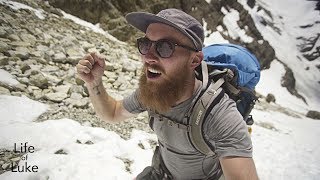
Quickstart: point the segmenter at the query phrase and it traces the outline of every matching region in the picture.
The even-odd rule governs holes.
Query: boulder
[[[308,117],[314,119],[320,120],[320,112],[319,111],[311,110],[307,112],[306,117]]]
[[[49,84],[48,79],[41,73],[39,73],[35,75],[31,75],[30,78],[30,82],[31,84],[36,86],[42,89],[43,89],[47,88]]]
[[[266,97],[266,101],[269,103],[271,102],[275,103],[276,101],[276,100],[274,95],[269,93]]]
[[[10,95],[10,90],[4,87],[0,86],[0,95]]]
[[[44,95],[45,99],[58,103],[62,102],[62,101],[68,97],[69,96],[65,93],[61,92],[57,92],[55,93],[48,93]]]

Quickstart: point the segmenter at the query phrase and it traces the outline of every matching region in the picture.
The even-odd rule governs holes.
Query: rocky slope
[[[95,51],[100,53],[105,56],[107,65],[103,82],[109,93],[118,99],[132,92],[137,85],[140,64],[136,50],[124,43],[95,32],[68,19],[64,18],[60,12],[43,1],[38,1],[37,4],[33,1],[26,1],[23,3],[28,4],[36,9],[42,8],[46,11],[39,11],[23,9],[14,10],[7,5],[0,4],[1,23],[0,30],[0,70],[6,70],[18,80],[18,84],[0,83],[0,94],[8,94],[18,96],[24,95],[38,101],[52,105],[50,111],[40,117],[39,120],[54,119],[65,117],[76,119],[91,126],[97,126],[116,131],[124,137],[128,137],[128,131],[132,128],[140,128],[147,127],[144,122],[138,123],[146,119],[143,117],[138,117],[139,122],[132,123],[111,125],[98,120],[92,108],[89,104],[88,93],[83,81],[77,78],[75,72],[75,65],[84,54]],[[35,12],[40,13],[37,17]]]
[[[54,6],[60,8],[69,13],[77,16],[93,23],[99,23],[103,28],[122,41],[133,42],[141,34],[127,24],[124,17],[127,13],[134,11],[143,11],[156,13],[165,8],[178,8],[192,15],[201,22],[207,22],[207,30],[212,32],[217,31],[218,27],[224,28],[220,32],[221,36],[231,43],[243,45],[253,52],[259,59],[262,69],[269,68],[271,61],[275,60],[284,61],[275,56],[275,51],[263,37],[257,29],[251,16],[237,0],[227,0],[223,1],[217,0],[186,0],[182,1],[176,0],[126,0],[122,1],[108,0],[49,0],[49,3]],[[233,37],[229,34],[221,32],[228,29],[223,21],[226,14],[234,10],[239,11],[239,19],[237,22],[239,28],[244,29],[246,34],[254,39],[248,42],[238,37]],[[319,35],[313,35],[309,37],[302,36],[298,37],[301,41],[299,47],[304,57],[312,61],[319,58],[319,45],[316,45]],[[276,32],[281,33],[280,30],[273,21],[273,14],[264,6],[263,2],[253,0],[245,1],[249,8],[254,8],[258,7],[256,11],[267,12],[268,18],[261,16],[258,17],[265,26],[272,28]],[[301,99],[306,103],[305,99],[296,89],[296,84],[294,74],[291,68],[286,65],[286,72],[283,77],[282,86],[287,88],[290,93]]]

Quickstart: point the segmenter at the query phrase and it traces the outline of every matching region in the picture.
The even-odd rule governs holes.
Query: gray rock
[[[53,88],[54,92],[59,92],[67,94],[70,90],[71,86],[72,85],[61,85]]]
[[[6,57],[9,59],[7,60],[9,65],[13,65],[11,64],[10,63],[16,64],[15,63],[22,60],[18,57]]]
[[[83,99],[83,96],[81,94],[77,93],[72,93],[70,96],[70,98],[75,100],[79,100]]]
[[[64,149],[60,149],[58,150],[53,154],[62,154],[67,155],[68,154]]]
[[[28,77],[34,75],[38,75],[36,74],[42,73],[40,71],[32,69],[28,69],[24,72],[23,76],[26,77]]]
[[[4,42],[9,44],[9,43],[12,41],[6,38],[1,38],[0,36],[0,42]]]
[[[119,88],[120,86],[124,84],[125,86],[128,82],[124,76],[123,75],[119,75],[118,79],[113,83],[113,85],[115,88]]]
[[[314,119],[320,120],[320,112],[318,111],[311,110],[307,112],[306,117],[308,117]]]
[[[26,77],[22,77],[18,79],[19,82],[23,84],[29,84],[29,79]]]
[[[41,57],[35,57],[32,59],[34,59],[38,62],[42,64],[47,64],[47,63],[46,59],[45,59]]]
[[[30,82],[31,84],[36,86],[42,89],[44,89],[48,87],[49,83],[47,78],[41,73],[35,75],[32,75],[30,78]]]
[[[43,99],[44,96],[42,90],[40,89],[36,90],[35,89],[32,93],[36,100],[37,99],[40,100],[38,99]]]
[[[52,60],[55,62],[64,63],[66,60],[66,56],[63,52],[59,52],[59,53],[54,54]]]
[[[56,74],[52,75],[48,74],[44,74],[45,76],[48,80],[49,84],[58,85],[58,84],[62,84],[63,80],[63,76],[61,75],[54,75]]]
[[[30,57],[29,50],[28,48],[24,47],[17,47],[16,50],[9,50],[8,52],[11,57],[19,57],[20,59],[25,60],[29,58]]]
[[[84,52],[82,48],[80,48],[70,47],[66,49],[66,52],[67,56],[73,57],[72,56],[78,57],[82,57],[84,56]]]
[[[66,101],[67,105],[71,105],[73,107],[81,108],[85,108],[87,107],[89,103],[89,99],[87,98],[83,98],[83,96],[81,94],[77,93],[72,93],[70,97],[70,99],[69,97]]]
[[[83,56],[69,56],[68,58],[67,56],[65,63],[69,63],[73,65],[76,65],[79,61],[80,60],[81,60]]]
[[[45,66],[45,67],[41,69],[41,71],[46,72],[55,72],[59,70],[59,67],[50,65],[49,65]]]
[[[89,140],[85,142],[85,144],[90,145],[95,144],[91,141]]]
[[[24,33],[23,32],[20,36],[21,40],[25,42],[27,42],[33,45],[34,43],[35,45],[36,39],[33,35]]]
[[[5,38],[7,35],[7,33],[3,27],[0,27],[0,36],[1,38]]]
[[[107,61],[105,63],[105,70],[108,71],[114,71],[114,64]]]
[[[276,100],[274,95],[272,94],[268,94],[266,98],[266,100],[268,103],[273,102],[275,103]]]
[[[11,163],[6,163],[1,166],[3,168],[1,169],[7,170],[9,168],[10,164]]]
[[[44,38],[44,42],[47,44],[50,43],[53,38],[50,34],[46,33],[42,33],[42,37]]]
[[[129,60],[125,60],[123,63],[123,71],[134,72],[137,70],[137,65],[135,61]]]
[[[45,94],[45,99],[55,102],[59,103],[61,102],[69,96],[65,93],[59,92],[55,92],[57,93],[51,93]]]
[[[24,84],[18,83],[20,84],[16,84],[16,85],[12,87],[12,91],[17,91],[26,92],[27,90],[27,86]]]
[[[123,91],[127,89],[128,88],[127,84],[124,84],[120,85],[119,89],[118,87],[119,91]]]
[[[55,37],[59,39],[59,35],[60,37],[61,35],[60,39],[61,37],[60,43],[65,45],[65,47],[72,47],[76,45],[77,42],[78,44],[78,41],[74,35],[69,33],[67,34],[60,34],[62,33],[58,34],[58,35],[56,34],[58,37]]]
[[[36,47],[36,48],[38,51],[45,52],[49,50],[49,47],[41,44]]]
[[[109,71],[104,71],[104,75],[108,78],[117,79],[118,76],[117,76],[115,72]]]
[[[36,86],[29,85],[27,88],[27,89],[29,92],[33,92],[35,90],[40,90],[40,88]]]
[[[4,56],[1,56],[0,59],[0,66],[7,65],[8,65],[9,61],[9,58]]]
[[[75,79],[77,85],[81,85],[81,86],[85,84],[85,83],[81,78],[77,77]]]
[[[9,160],[16,162],[21,160],[21,158],[19,157],[14,157],[16,158],[12,158]]]
[[[83,49],[81,48],[74,47],[70,47],[66,49],[67,62],[72,64],[75,65],[77,64],[80,59],[82,59],[85,54]]]
[[[11,48],[8,44],[9,43],[7,43],[0,41],[0,52],[5,52]]]
[[[83,86],[78,85],[74,85],[72,86],[71,87],[69,93],[69,94],[76,93],[80,93],[78,94],[84,95],[84,90]]]
[[[21,41],[21,40],[18,35],[14,34],[10,34],[7,38],[13,41]]]
[[[20,69],[22,72],[23,73],[27,70],[31,69],[31,68],[27,63],[23,63],[20,68]]]
[[[11,95],[10,93],[10,89],[9,91],[8,89],[1,86],[0,87],[0,94],[3,95]]]
[[[41,57],[45,54],[43,52],[37,51],[31,51],[30,54],[31,56],[36,57]]]
[[[27,94],[20,92],[11,92],[11,95],[14,96],[20,97],[25,96],[29,98],[30,98],[32,97],[28,94]]]
[[[8,44],[14,47],[28,47],[32,45],[28,42],[20,41],[15,41],[8,43]]]
[[[96,47],[94,46],[96,45],[87,42],[85,41],[80,41],[80,43],[82,47],[85,51],[88,51],[88,49]]]

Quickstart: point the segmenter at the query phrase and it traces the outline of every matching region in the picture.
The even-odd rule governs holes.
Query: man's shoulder
[[[145,111],[145,109],[141,104],[138,99],[138,90],[135,90],[132,94],[128,96],[123,99],[123,106],[128,112],[133,113],[140,113],[144,111]]]
[[[205,132],[210,130],[211,131],[219,130],[227,128],[234,126],[238,124],[242,124],[244,123],[242,115],[240,113],[237,108],[235,101],[230,98],[227,94],[224,94],[224,95],[218,103],[211,109],[207,109],[208,113],[208,115],[204,121],[204,127]],[[206,128],[206,127],[210,127],[211,128]]]
[[[235,113],[233,112],[239,113],[239,110],[238,112],[237,107],[235,101],[229,97],[225,92],[224,94],[220,101],[210,109],[207,109],[207,111],[210,111],[209,114],[208,118],[212,117],[210,116],[218,117],[223,115],[224,114],[231,113]]]
[[[252,157],[252,145],[251,141],[246,124],[242,116],[238,110],[235,102],[226,95],[225,95],[218,104],[215,105],[209,114],[203,125],[203,131],[204,137],[214,148],[219,157],[231,156],[235,156]]]

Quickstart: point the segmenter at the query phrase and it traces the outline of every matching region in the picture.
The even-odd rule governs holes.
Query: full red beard
[[[148,81],[146,73],[147,64],[144,65],[142,73],[140,77],[139,84],[139,95],[138,97],[141,104],[146,108],[152,111],[159,113],[164,113],[169,111],[172,106],[176,105],[176,102],[181,98],[184,93],[185,88],[188,83],[188,77],[190,77],[187,72],[187,62],[182,66],[178,67],[174,73],[170,75],[165,73],[165,72],[161,67],[154,65],[148,65],[148,66],[161,72],[161,76],[159,80],[153,81]]]

